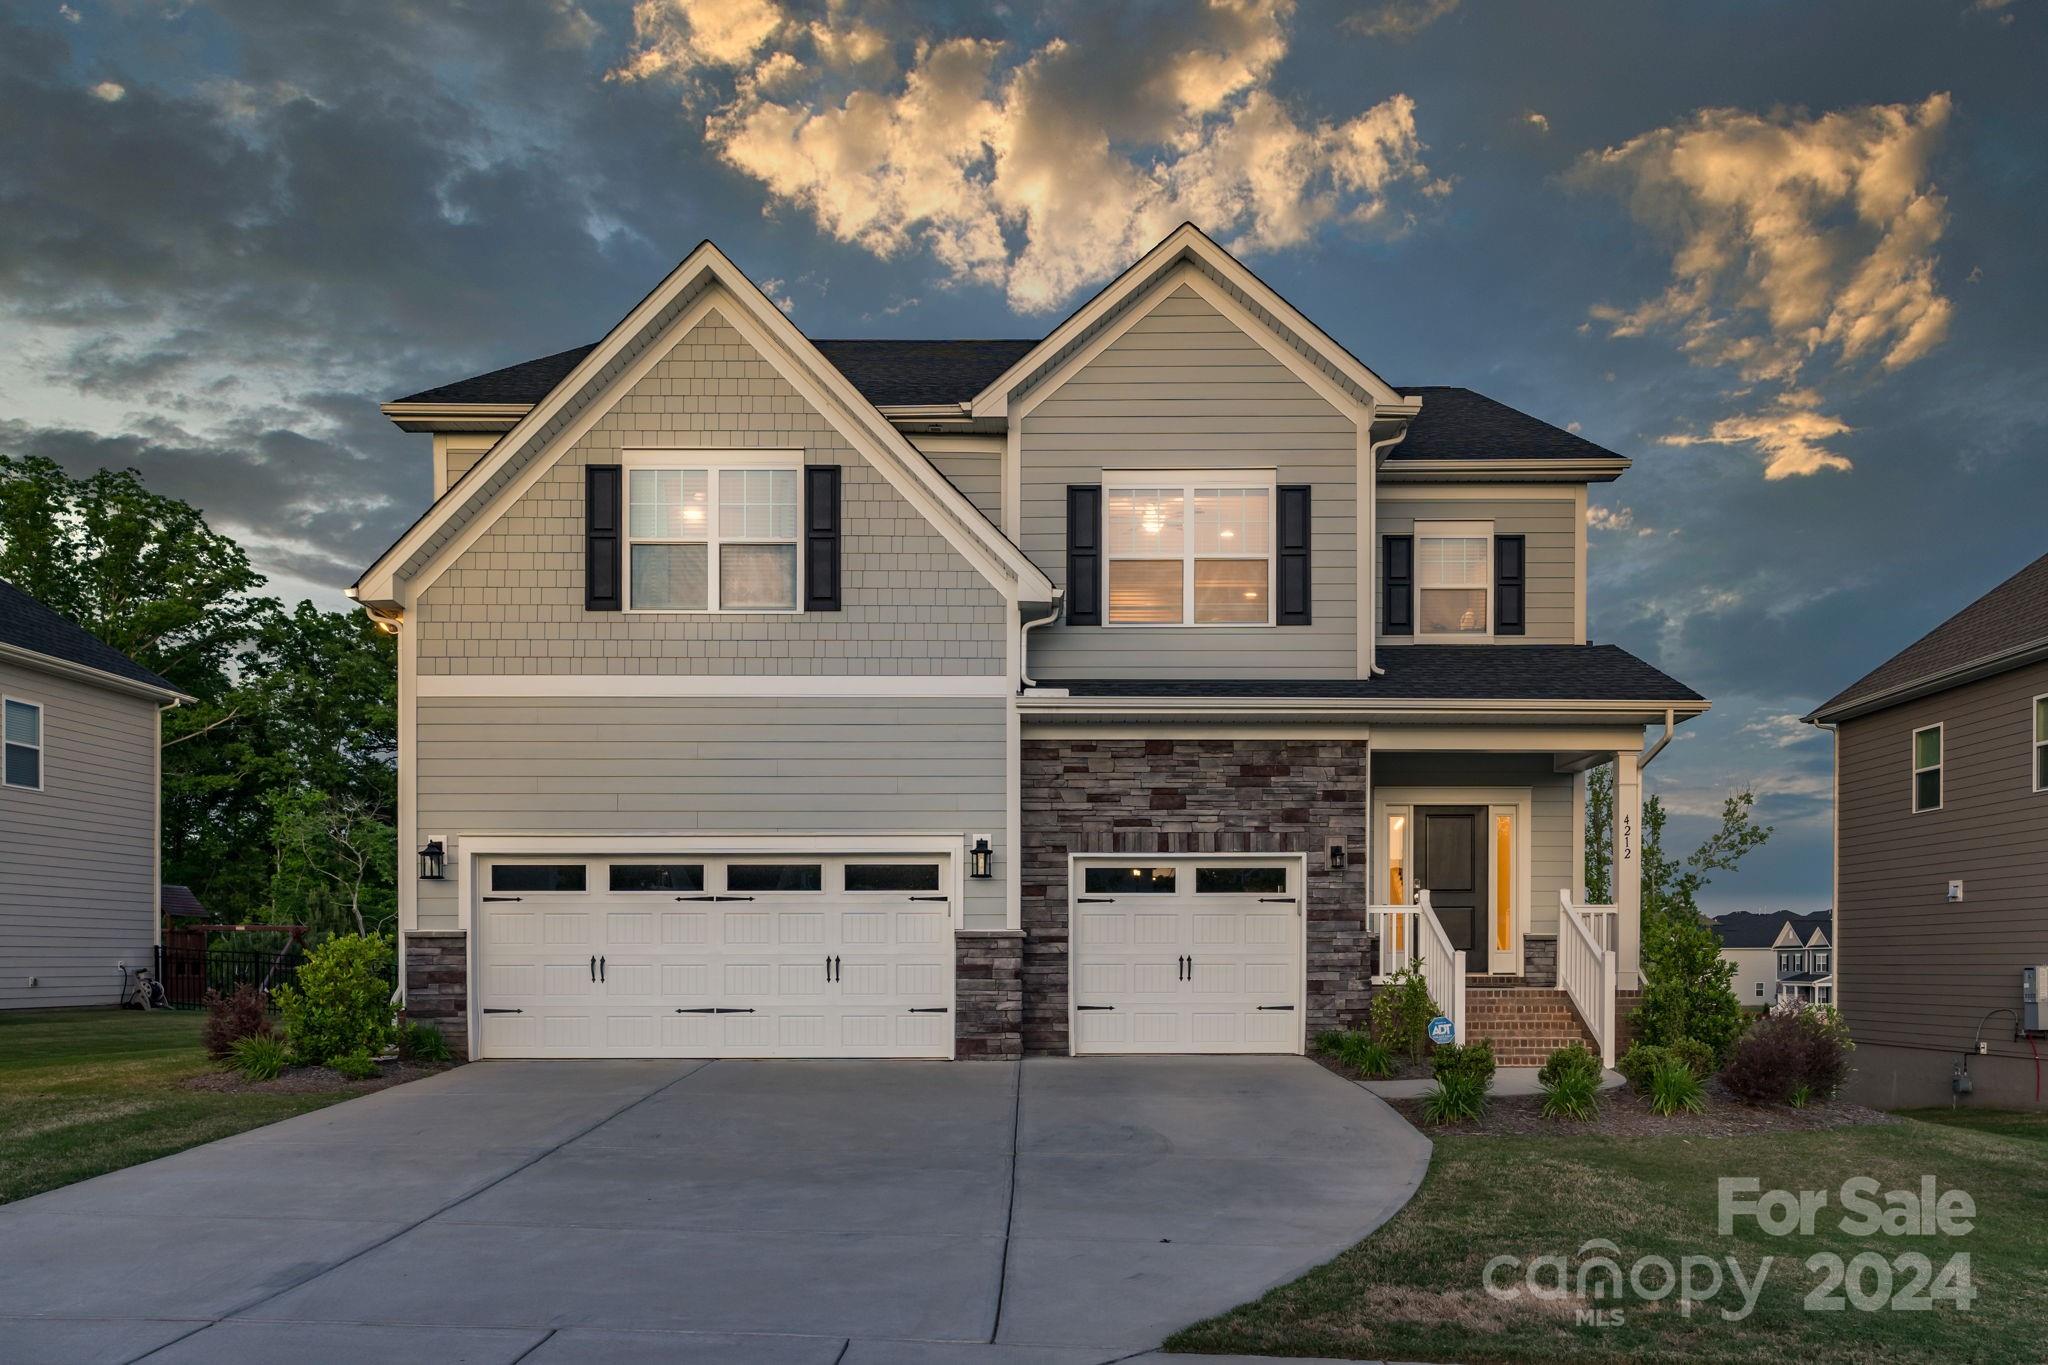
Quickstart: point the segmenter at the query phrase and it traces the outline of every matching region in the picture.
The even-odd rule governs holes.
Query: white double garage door
[[[479,1055],[490,1058],[591,1057],[952,1057],[956,886],[949,858],[925,856],[637,856],[485,858],[477,865],[474,909]]]

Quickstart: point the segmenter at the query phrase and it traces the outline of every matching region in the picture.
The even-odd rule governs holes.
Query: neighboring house
[[[2040,1107],[2035,1041],[2017,1036],[2024,969],[2048,964],[2048,556],[2043,556],[1819,707],[1807,718],[1835,732],[1835,864],[1840,1006],[1857,1042],[1855,1086],[1863,1099],[1885,1104],[1933,1104],[1948,1098],[1953,1067],[1982,1038],[1990,1054],[1970,1060],[1977,1099],[1994,1104]]]
[[[1832,945],[1826,912],[1805,913],[1783,912],[1735,912],[1709,921],[1721,942],[1721,958],[1736,968],[1730,987],[1744,1007],[1762,1009],[1784,999],[1816,1004],[1833,1003]]]
[[[185,698],[171,685],[4,581],[0,581],[0,711],[4,711],[4,767],[0,773],[0,1008],[118,1004],[129,974],[151,966],[158,935],[160,713]]]
[[[1586,493],[1630,461],[1465,388],[1391,386],[1207,237],[1184,226],[1037,341],[857,341],[809,339],[712,245],[702,244],[599,342],[386,403],[398,426],[432,435],[435,503],[350,591],[399,641],[399,837],[421,867],[400,880],[408,1008],[481,1056],[1013,1055],[1022,1052],[1301,1052],[1316,1032],[1363,1021],[1374,975],[1416,954],[1460,1031],[1527,1052],[1588,1032],[1611,1049],[1616,996],[1638,984],[1640,767],[1705,700],[1643,661],[1588,639]],[[1581,905],[1584,772],[1618,758],[1616,907]],[[1556,1026],[1509,1037],[1515,1016]]]

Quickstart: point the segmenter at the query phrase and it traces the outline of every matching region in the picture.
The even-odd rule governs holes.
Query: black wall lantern
[[[970,876],[975,879],[990,879],[992,875],[992,850],[988,836],[977,836],[970,852]]]
[[[420,880],[427,881],[445,880],[444,865],[445,851],[442,842],[437,839],[430,839],[418,852],[419,861],[418,876]]]

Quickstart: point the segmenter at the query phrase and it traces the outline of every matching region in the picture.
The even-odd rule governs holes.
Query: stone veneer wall
[[[1031,1054],[1068,1051],[1068,858],[1070,854],[1139,853],[1185,855],[1254,852],[1307,853],[1307,1034],[1364,1023],[1370,994],[1366,907],[1366,746],[1342,740],[1175,739],[1025,740],[1022,746],[1023,1051]],[[1326,853],[1332,842],[1343,842],[1348,856],[1343,872],[1330,872]]]
[[[467,1061],[467,934],[462,931],[413,931],[405,935],[405,1012],[407,1019],[430,1024],[439,1032],[456,1058]]]
[[[1022,1057],[1022,1022],[1024,1011],[1022,969],[1025,934],[1017,930],[969,930],[956,934],[956,1060],[1012,1060]]]
[[[1555,937],[1541,938],[1526,936],[1523,942],[1523,978],[1531,987],[1556,988],[1558,984],[1557,970],[1558,941]]]

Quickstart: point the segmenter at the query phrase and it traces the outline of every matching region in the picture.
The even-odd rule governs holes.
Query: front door
[[[1486,811],[1482,808],[1456,807],[1418,807],[1416,812],[1417,822],[1415,885],[1429,891],[1432,906],[1453,946],[1466,952],[1468,973],[1489,972],[1489,936],[1486,930],[1487,881],[1482,834]]]

